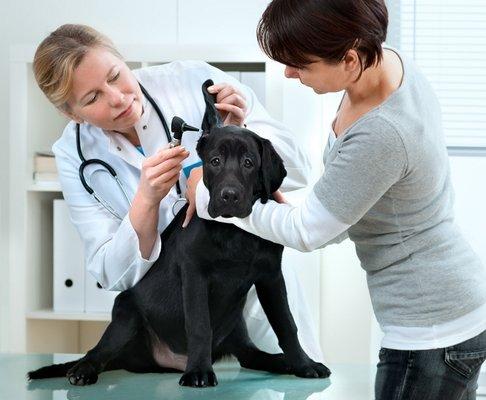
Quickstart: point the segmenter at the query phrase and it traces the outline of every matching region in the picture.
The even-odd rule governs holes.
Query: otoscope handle
[[[171,130],[173,133],[173,139],[171,143],[171,147],[179,146],[182,139],[182,136],[184,131],[199,131],[199,129],[189,125],[181,118],[176,116],[172,118],[171,126]]]

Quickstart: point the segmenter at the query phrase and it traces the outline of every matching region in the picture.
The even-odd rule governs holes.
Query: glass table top
[[[100,374],[97,384],[81,387],[70,385],[66,378],[53,378],[28,382],[25,375],[29,371],[47,365],[78,359],[81,355],[57,354],[0,354],[0,400],[12,400],[37,399],[42,400],[81,399],[96,400],[100,399],[121,400],[129,399],[194,400],[215,400],[219,399],[238,400],[254,399],[263,400],[369,400],[373,398],[373,385],[376,368],[371,365],[358,365],[332,364],[328,365],[332,372],[331,377],[326,379],[304,379],[289,375],[278,375],[241,368],[236,361],[225,361],[214,364],[214,368],[219,382],[219,386],[208,388],[199,388],[181,387],[178,383],[181,373],[154,374],[135,374],[123,370],[107,372]]]

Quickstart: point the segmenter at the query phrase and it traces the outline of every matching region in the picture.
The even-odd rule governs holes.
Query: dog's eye
[[[214,157],[214,158],[210,160],[211,165],[215,166],[219,166],[220,164],[220,159],[218,157]]]
[[[253,165],[253,163],[251,159],[247,158],[244,161],[244,166],[248,168],[251,168]]]

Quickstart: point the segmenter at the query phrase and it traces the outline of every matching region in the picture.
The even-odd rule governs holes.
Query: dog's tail
[[[73,361],[60,364],[55,364],[48,366],[43,367],[33,371],[28,372],[27,375],[28,380],[39,379],[51,378],[56,377],[65,377],[69,369],[76,364],[80,360],[75,360],[77,361]]]

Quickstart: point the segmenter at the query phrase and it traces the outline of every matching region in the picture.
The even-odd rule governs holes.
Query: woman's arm
[[[395,183],[406,173],[407,163],[407,155],[400,134],[387,122],[378,118],[368,122],[359,130],[347,133],[334,159],[326,165],[326,170],[302,205],[294,206],[270,201],[264,204],[257,200],[253,206],[251,214],[245,218],[216,218],[220,222],[232,223],[244,230],[271,241],[303,251],[309,251],[321,247],[345,231],[363,217],[389,189]],[[197,213],[201,218],[212,219],[207,212],[209,193],[201,179],[199,183],[190,181],[190,186],[196,186],[196,200]]]
[[[311,251],[324,246],[330,241],[347,230],[350,226],[335,218],[320,202],[312,190],[300,206],[294,206],[284,203],[278,203],[271,200],[264,204],[257,200],[253,206],[251,214],[245,218],[227,218],[219,217],[214,220],[219,222],[232,223],[246,231],[268,240],[305,252]],[[212,219],[209,215],[207,209],[209,201],[209,192],[201,179],[196,188],[196,203],[198,216],[207,219]]]
[[[159,209],[161,201],[178,181],[181,169],[181,163],[189,154],[183,147],[179,146],[172,149],[162,149],[152,156],[145,159],[142,165],[141,174],[139,185],[129,212],[130,221],[139,239],[139,248],[143,258],[149,257],[159,234],[157,228],[159,217]]]
[[[72,129],[73,133],[62,140],[55,143],[53,147],[61,185],[64,197],[68,206],[71,220],[75,226],[84,244],[84,248],[86,268],[103,287],[108,290],[124,290],[133,286],[142,278],[158,258],[161,250],[161,240],[156,228],[157,221],[154,210],[144,213],[142,205],[135,205],[133,223],[129,212],[121,221],[117,219],[84,190],[78,175],[79,160],[74,157],[68,149],[75,149],[74,125],[69,124],[66,130]],[[153,212],[152,216],[148,215]]]

